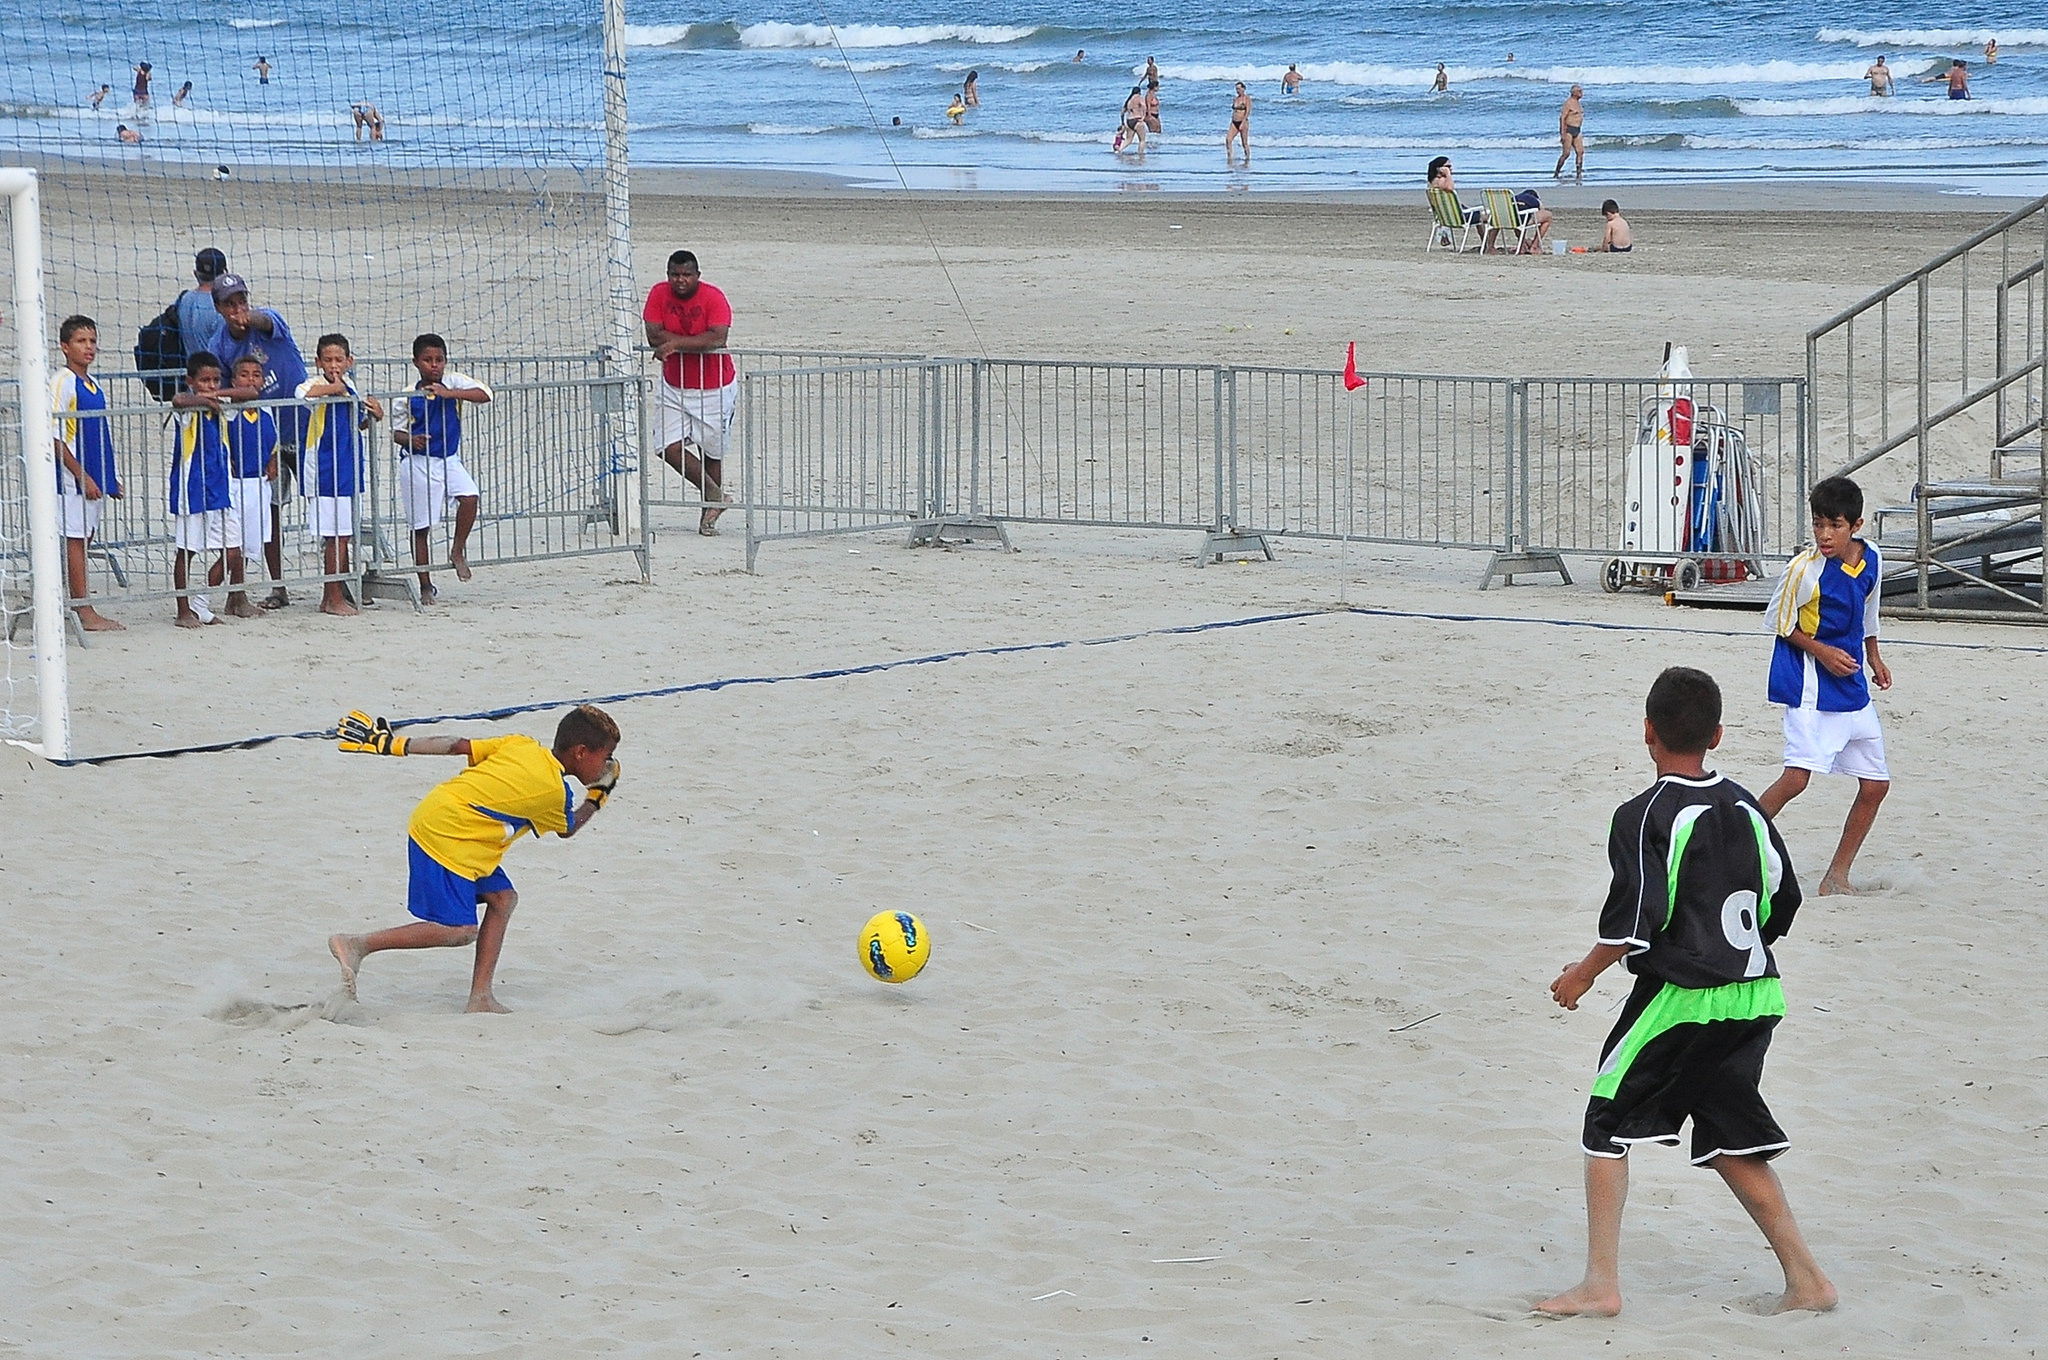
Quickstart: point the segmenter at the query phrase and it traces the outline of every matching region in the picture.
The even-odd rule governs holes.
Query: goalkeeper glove
[[[339,750],[346,752],[367,753],[391,756],[403,756],[407,753],[408,739],[394,734],[387,719],[381,717],[373,719],[367,714],[360,711],[352,711],[339,722],[337,730]]]
[[[617,759],[609,759],[599,779],[587,788],[587,799],[594,807],[602,809],[615,789],[621,774],[621,768]]]

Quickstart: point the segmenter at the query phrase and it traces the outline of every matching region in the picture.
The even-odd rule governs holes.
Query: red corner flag
[[[1355,341],[1347,343],[1347,354],[1343,376],[1344,384],[1347,391],[1353,391],[1368,384],[1367,380],[1359,375],[1356,363]]]

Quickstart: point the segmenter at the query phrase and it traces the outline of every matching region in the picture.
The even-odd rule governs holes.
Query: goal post
[[[8,201],[13,253],[13,318],[19,349],[17,368],[22,498],[25,504],[25,545],[9,543],[6,570],[12,579],[19,563],[17,548],[25,546],[31,607],[33,672],[37,695],[35,726],[29,730],[25,714],[7,713],[10,741],[56,762],[70,759],[70,743],[65,621],[65,571],[59,529],[38,189],[35,172],[24,168],[0,166],[0,194]],[[11,603],[6,638],[11,673],[15,645]]]

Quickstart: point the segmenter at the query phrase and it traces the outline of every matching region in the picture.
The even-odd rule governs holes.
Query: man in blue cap
[[[220,396],[231,401],[292,401],[308,374],[305,361],[286,322],[275,310],[251,306],[248,281],[234,273],[222,273],[211,280],[211,295],[223,328],[213,352],[230,375],[243,357],[253,357],[263,364],[263,381],[260,388],[224,388]],[[276,504],[281,508],[289,494],[310,412],[307,407],[286,405],[275,409],[278,430]],[[274,587],[261,606],[273,610],[290,603],[282,581],[281,529],[282,513],[277,514],[263,555]]]
[[[196,253],[194,270],[195,287],[180,294],[176,304],[181,338],[186,359],[202,352],[210,352],[220,358],[220,338],[225,328],[213,299],[214,281],[227,273],[228,265],[224,253],[216,247],[207,247]]]

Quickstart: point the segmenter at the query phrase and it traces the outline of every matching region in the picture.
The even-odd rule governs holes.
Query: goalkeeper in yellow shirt
[[[393,756],[452,755],[466,757],[469,768],[433,789],[418,805],[410,819],[408,908],[415,921],[365,935],[335,934],[328,940],[350,999],[356,998],[357,974],[368,955],[386,950],[476,946],[467,1012],[507,1012],[493,994],[493,979],[517,893],[500,864],[509,846],[523,834],[573,836],[602,808],[617,785],[620,769],[613,755],[621,737],[616,723],[600,709],[584,704],[562,718],[550,751],[525,734],[491,738],[401,737],[383,719],[352,711],[337,727],[341,751]],[[585,787],[584,801],[577,803],[574,779]]]

